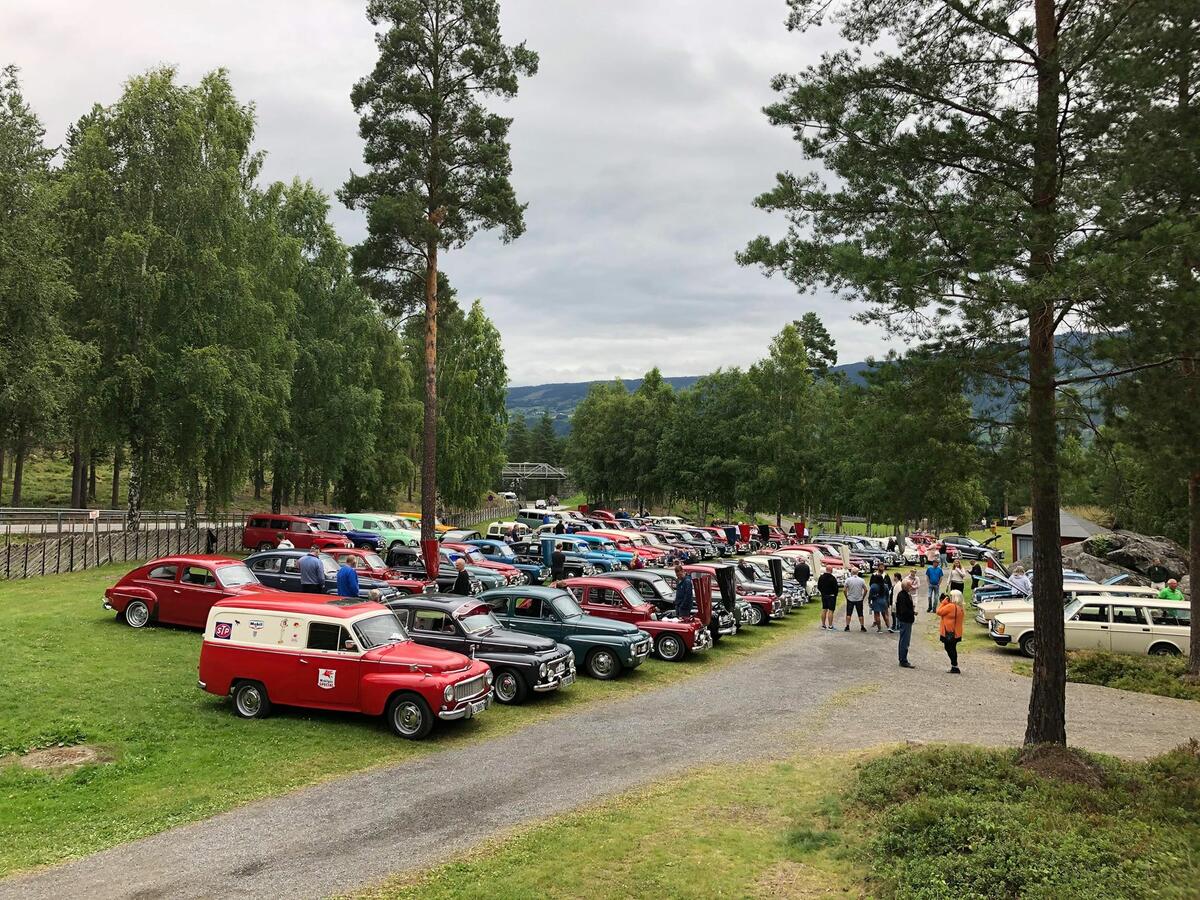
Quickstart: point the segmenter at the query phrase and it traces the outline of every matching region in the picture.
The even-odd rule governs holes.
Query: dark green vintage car
[[[650,637],[631,623],[615,621],[585,614],[570,593],[558,588],[525,585],[499,588],[484,592],[477,598],[489,605],[498,619],[506,626],[517,631],[549,637],[570,647],[574,653],[577,666],[592,677],[604,680],[615,678],[624,670],[638,667],[649,655],[653,646]]]

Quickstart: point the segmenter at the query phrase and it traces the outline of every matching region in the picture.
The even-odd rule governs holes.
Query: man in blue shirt
[[[684,570],[682,566],[677,564],[674,569],[677,580],[675,596],[675,614],[677,618],[682,619],[690,617],[693,613],[694,601],[694,590],[691,576]]]
[[[342,564],[337,573],[337,591],[339,596],[344,597],[357,598],[360,594],[359,582],[356,571],[347,559]]]
[[[938,587],[943,575],[943,570],[940,564],[936,562],[932,562],[927,568],[928,592],[928,601],[927,612],[933,612],[937,606],[938,594]]]
[[[299,562],[301,586],[304,591],[314,593],[323,593],[325,588],[325,573],[319,550],[313,547]]]

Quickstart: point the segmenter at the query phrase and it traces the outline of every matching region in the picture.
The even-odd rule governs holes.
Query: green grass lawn
[[[1200,685],[1183,682],[1181,678],[1188,671],[1186,658],[1140,656],[1124,654],[1090,650],[1068,652],[1067,667],[1067,680],[1174,698],[1200,701]],[[1032,677],[1032,661],[1022,659],[1014,663],[1013,672]]]
[[[226,701],[196,689],[200,634],[162,626],[134,632],[101,608],[102,594],[129,566],[112,566],[81,573],[0,584],[0,627],[5,638],[0,660],[0,756],[65,742],[97,745],[112,760],[58,776],[0,763],[0,875],[76,857],[336,775],[403,760],[466,742],[496,736],[549,716],[685,679],[753,653],[817,618],[811,605],[781,621],[722,640],[712,651],[674,665],[652,660],[613,683],[581,678],[574,686],[514,708],[496,706],[478,719],[441,726],[428,741],[416,743],[395,738],[377,718],[287,709],[260,722],[236,719]]]
[[[618,898],[639,897],[872,896],[906,898],[1075,898],[1194,897],[1200,864],[1200,746],[1194,743],[1148,763],[1127,763],[1068,750],[1016,751],[934,746],[871,754],[808,754],[789,761],[737,766],[735,775],[711,768],[504,836],[463,859],[418,874],[398,877],[359,896],[366,900],[410,898]]]

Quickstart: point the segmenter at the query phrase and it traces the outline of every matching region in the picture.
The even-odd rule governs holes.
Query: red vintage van
[[[280,533],[297,549],[310,549],[353,548],[353,542],[341,534],[321,530],[321,521],[301,516],[267,513],[248,515],[243,532],[243,547],[249,550],[263,551],[277,548]]]
[[[427,737],[435,721],[471,718],[491,706],[492,673],[486,663],[459,654],[414,643],[392,611],[380,603],[313,594],[262,595],[219,602],[210,610],[200,655],[199,687],[207,692],[232,697],[234,712],[244,718],[266,717],[274,704],[356,712],[383,717],[395,734],[412,740]]]

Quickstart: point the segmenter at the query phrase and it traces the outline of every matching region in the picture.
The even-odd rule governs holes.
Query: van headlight
[[[444,701],[448,703],[452,701],[454,697],[454,687],[452,684],[448,684],[445,688],[443,693]]]

